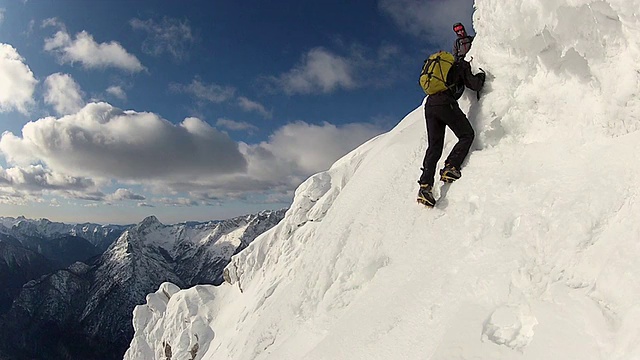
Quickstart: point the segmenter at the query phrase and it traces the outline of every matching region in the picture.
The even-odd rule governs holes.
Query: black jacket
[[[471,71],[471,67],[469,63],[463,60],[459,60],[454,63],[447,75],[446,83],[451,89],[427,97],[426,105],[431,106],[444,105],[457,103],[455,92],[456,87],[460,87],[465,86],[474,91],[479,91],[483,86],[485,79],[485,73],[480,73],[473,75]]]

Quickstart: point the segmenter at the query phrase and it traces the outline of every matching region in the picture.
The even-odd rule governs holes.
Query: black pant
[[[444,143],[445,131],[447,125],[452,130],[459,140],[453,148],[446,161],[446,163],[459,169],[468,153],[475,136],[474,131],[466,116],[459,107],[457,103],[451,104],[429,106],[425,104],[425,113],[428,141],[428,146],[423,163],[423,173],[418,183],[433,185],[436,166],[442,154]]]

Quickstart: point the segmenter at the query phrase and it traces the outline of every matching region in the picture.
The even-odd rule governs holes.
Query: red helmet
[[[458,22],[453,25],[453,31],[457,33],[463,32],[461,33],[466,34],[466,31],[463,24]]]

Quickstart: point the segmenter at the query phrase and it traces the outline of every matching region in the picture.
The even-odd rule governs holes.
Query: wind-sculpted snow
[[[188,290],[179,292],[180,288],[170,283],[163,283],[155,293],[147,295],[147,305],[138,307],[135,312],[134,329],[139,335],[148,329],[140,326],[145,324],[159,314],[165,313],[168,302],[172,299],[179,304],[176,310],[162,319],[163,327],[156,327],[144,336],[137,336],[133,338],[131,347],[136,352],[129,350],[125,357],[135,359],[157,359],[166,358],[168,354],[176,354],[178,358],[187,355],[192,359],[200,356],[207,351],[210,343],[214,336],[214,332],[208,325],[211,319],[200,315],[199,310],[206,307],[213,299],[213,295],[206,286],[197,286]],[[167,341],[159,346],[152,349],[145,341],[146,336],[159,338],[165,336],[175,341]],[[189,298],[186,302],[184,298]]]
[[[416,185],[426,146],[424,115],[421,105],[388,133],[369,141],[337,162],[328,171],[312,176],[297,189],[294,202],[283,221],[234,257],[226,272],[227,283],[219,287],[205,286],[178,291],[158,305],[156,296],[134,311],[135,336],[126,359],[153,359],[171,349],[171,359],[369,359],[605,359],[640,359],[640,303],[639,260],[640,166],[640,129],[639,0],[593,1],[522,0],[518,1],[476,0],[475,27],[478,34],[468,58],[491,74],[480,101],[469,91],[461,103],[477,131],[477,142],[463,169],[463,177],[444,192],[436,185],[437,206],[431,210],[415,203]],[[448,132],[445,153],[454,145],[454,136]]]
[[[374,138],[336,163],[329,171],[319,173],[311,177],[296,189],[294,200],[284,219],[269,233],[272,235],[261,241],[253,243],[249,248],[235,256],[225,272],[226,280],[230,283],[238,283],[242,289],[242,283],[251,280],[253,276],[272,264],[297,257],[305,242],[314,235],[315,223],[321,222],[339,194],[361,164],[363,157],[376,142]],[[282,246],[274,246],[274,242],[283,240],[288,238]],[[295,232],[296,238],[292,238]]]
[[[519,1],[478,0],[474,26],[478,35],[473,47],[473,64],[488,71],[496,80],[489,81],[482,105],[471,108],[482,146],[495,145],[499,141],[535,142],[544,141],[551,137],[576,145],[592,141],[601,136],[620,136],[640,129],[640,62],[638,1],[624,0],[592,1],[585,0],[561,1],[523,0]]]

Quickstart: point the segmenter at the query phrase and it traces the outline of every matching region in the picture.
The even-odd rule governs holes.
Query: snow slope
[[[415,204],[416,182],[426,146],[425,124],[421,105],[389,132],[373,139],[336,162],[328,171],[312,176],[297,189],[294,202],[284,219],[236,256],[226,270],[227,283],[219,287],[199,286],[182,291],[167,282],[134,311],[135,335],[125,359],[464,359],[640,359],[640,259],[639,185],[640,181],[640,100],[640,46],[640,0],[521,0],[517,1],[477,0],[474,26],[478,34],[471,53],[473,66],[485,68],[492,76],[479,103],[472,92],[461,102],[477,132],[476,146],[464,168],[462,179],[451,186],[434,210]],[[447,151],[453,146],[453,134],[447,133]],[[442,196],[439,184],[434,195]]]

